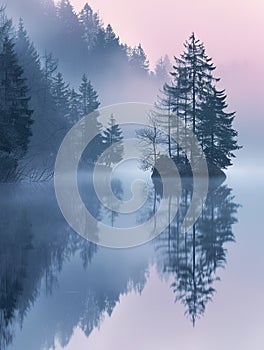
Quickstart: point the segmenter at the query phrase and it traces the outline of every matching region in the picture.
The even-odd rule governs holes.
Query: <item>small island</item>
[[[171,176],[172,172],[166,159],[171,158],[176,165],[180,175],[184,177],[191,177],[196,170],[191,168],[189,159],[195,157],[192,150],[190,133],[196,137],[207,163],[209,176],[225,178],[223,170],[232,165],[231,159],[235,156],[233,152],[241,148],[237,142],[237,132],[232,126],[235,116],[235,112],[226,112],[227,104],[225,90],[218,89],[217,84],[221,79],[214,77],[213,73],[216,68],[206,53],[204,45],[193,33],[184,45],[185,50],[179,58],[175,57],[175,63],[172,68],[171,74],[171,81],[164,84],[161,96],[158,97],[155,107],[149,118],[150,126],[137,131],[138,136],[147,149],[145,163],[146,168],[152,159],[152,177]],[[167,155],[160,155],[158,151],[159,144],[165,147]],[[202,176],[207,175],[198,171],[195,175]],[[183,148],[187,149],[189,154],[184,153]],[[156,169],[162,169],[162,175]],[[167,132],[160,132],[160,128]]]

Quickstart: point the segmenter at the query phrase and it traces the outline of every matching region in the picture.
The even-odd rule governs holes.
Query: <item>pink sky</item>
[[[218,63],[233,62],[249,63],[254,61],[253,52],[258,56],[258,61],[263,62],[264,52],[262,35],[264,27],[264,0],[258,0],[188,0],[165,0],[158,2],[147,0],[134,1],[114,0],[89,0],[88,2],[94,10],[98,10],[105,24],[110,23],[123,41],[131,45],[141,42],[152,61],[155,61],[166,52],[171,56],[181,51],[183,42],[193,30],[205,42],[208,52]],[[80,11],[86,0],[71,0],[76,9]]]
[[[168,52],[170,59],[182,51],[184,42],[193,30],[204,43],[208,53],[218,68],[217,73],[222,79],[223,87],[227,89],[228,95],[232,97],[230,107],[247,117],[250,112],[256,118],[262,118],[263,110],[262,98],[264,71],[264,41],[263,37],[264,27],[264,0],[258,0],[177,0],[165,0],[158,2],[147,0],[132,1],[116,0],[89,0],[88,2],[92,8],[100,13],[105,25],[111,23],[115,32],[119,35],[122,41],[132,46],[141,43],[150,59],[152,68],[159,57]],[[78,12],[87,0],[71,0]]]

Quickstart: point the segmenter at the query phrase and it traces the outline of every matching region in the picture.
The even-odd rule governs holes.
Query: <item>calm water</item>
[[[86,241],[70,229],[57,206],[52,183],[5,185],[0,185],[0,282],[0,349],[30,350],[53,349],[81,350],[86,349],[135,349],[170,350],[178,348],[189,350],[247,349],[264,350],[264,328],[263,311],[264,278],[263,273],[264,259],[263,248],[264,240],[262,227],[264,190],[262,185],[263,177],[256,172],[249,182],[248,172],[234,168],[229,172],[227,180],[221,184],[211,183],[206,204],[194,230],[185,235],[180,232],[180,226],[191,199],[191,187],[184,185],[178,213],[172,223],[159,237],[140,247],[120,250],[100,247]],[[162,192],[158,183],[149,179],[150,193],[146,203],[136,215],[122,216],[101,207],[94,194],[85,183],[82,197],[90,209],[99,220],[117,227],[123,227],[140,222],[153,214],[159,204]],[[131,172],[129,177],[122,174],[112,185],[117,197],[124,198],[129,195]]]

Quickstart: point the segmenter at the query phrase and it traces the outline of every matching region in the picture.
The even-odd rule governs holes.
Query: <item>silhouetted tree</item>
[[[82,160],[86,159],[93,163],[95,162],[102,151],[103,148],[102,143],[102,138],[101,131],[102,127],[98,120],[99,112],[98,114],[97,110],[100,104],[98,100],[98,96],[95,90],[94,90],[90,81],[89,82],[85,73],[82,78],[82,82],[79,89],[80,93],[80,99],[79,99],[81,107],[81,118],[90,114],[90,122],[89,127],[91,131],[95,136],[93,140],[91,141],[83,155]]]
[[[69,94],[69,112],[67,116],[67,117],[69,121],[70,125],[74,125],[77,121],[78,122],[81,116],[81,108],[80,95],[76,92],[74,88],[72,88]]]
[[[131,50],[130,59],[130,64],[133,70],[138,73],[148,73],[149,71],[149,62],[145,53],[140,43],[139,45]]]
[[[164,84],[162,97],[160,95],[153,114],[156,121],[157,125],[162,125],[165,129],[168,136],[165,142],[168,148],[168,155],[176,161],[179,165],[184,162],[188,166],[188,158],[194,160],[195,155],[193,151],[192,142],[188,136],[188,129],[191,129],[198,139],[203,149],[211,171],[227,167],[232,164],[230,159],[235,156],[233,152],[241,147],[237,143],[237,132],[231,127],[236,114],[224,112],[227,106],[225,92],[217,90],[216,85],[220,79],[214,77],[213,72],[216,67],[212,64],[212,59],[207,56],[205,51],[204,44],[192,34],[188,41],[185,44],[185,51],[179,58],[175,58],[175,64],[171,73],[172,78],[172,82]],[[184,144],[186,149],[190,149],[189,154],[184,154],[178,143]],[[159,73],[163,71],[161,60],[157,67]],[[184,126],[184,133],[179,126],[180,121]],[[173,138],[179,141],[177,143],[173,142]]]
[[[164,83],[169,81],[170,77],[169,73],[170,73],[172,67],[169,59],[167,55],[165,55],[165,58],[161,57],[156,64],[155,69],[155,73],[156,77],[160,83]]]
[[[82,108],[82,116],[86,116],[86,115],[91,113],[97,109],[98,109],[100,103],[98,100],[98,96],[95,90],[94,90],[90,81],[88,81],[87,76],[84,74],[82,78],[82,82],[79,89],[80,93],[80,101]]]
[[[123,156],[124,148],[122,142],[123,138],[121,129],[114,118],[113,114],[112,113],[107,129],[103,131],[102,137],[102,141],[104,150],[107,150],[110,146],[111,148],[111,152],[107,153],[108,154],[104,157],[104,161],[107,166],[112,166],[110,165],[116,164],[122,160]]]
[[[86,44],[87,50],[89,51],[94,47],[99,30],[102,26],[98,14],[93,12],[92,8],[86,3],[81,11],[78,16],[82,32],[82,37],[84,40]]]
[[[0,148],[1,168],[0,173],[5,178],[12,174],[14,176],[18,165],[18,161],[22,159],[27,150],[31,134],[31,129],[32,121],[31,116],[33,111],[29,107],[29,103],[28,90],[24,76],[22,67],[19,65],[17,56],[14,47],[15,45],[13,41],[8,35],[3,38],[0,38],[0,42],[2,43],[2,48],[0,48]],[[6,24],[4,24],[1,28],[0,32],[4,33]]]
[[[235,113],[230,113],[224,112],[227,106],[226,101],[226,95],[224,90],[220,91],[219,92],[214,86],[206,98],[204,103],[201,104],[201,120],[198,129],[199,138],[200,138],[204,152],[209,163],[221,168],[226,168],[232,164],[231,159],[236,156],[232,152],[241,148],[237,143],[237,132],[233,129],[232,124],[235,117]]]
[[[22,66],[24,71],[24,75],[27,80],[28,88],[31,99],[29,102],[30,107],[33,111],[32,118],[34,122],[32,129],[32,137],[30,141],[29,148],[25,162],[27,165],[26,173],[34,169],[34,171],[43,171],[43,169],[50,169],[54,160],[54,154],[59,145],[66,126],[60,112],[58,112],[55,99],[53,95],[53,89],[56,78],[56,74],[58,62],[52,55],[46,52],[42,60],[30,39],[24,27],[23,21],[21,19],[19,25],[16,37],[15,46],[19,61]],[[43,67],[40,65],[43,61]]]
[[[63,117],[67,116],[69,113],[69,84],[64,83],[63,77],[61,73],[57,73],[57,74],[54,79],[52,87],[52,94],[55,102],[56,108],[58,113]]]

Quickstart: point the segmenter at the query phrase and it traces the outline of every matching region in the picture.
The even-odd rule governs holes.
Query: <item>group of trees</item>
[[[234,151],[240,148],[237,143],[237,133],[232,126],[235,115],[235,113],[226,112],[227,103],[225,91],[217,89],[217,84],[220,79],[214,77],[213,73],[216,67],[212,64],[212,59],[207,56],[205,51],[204,44],[192,34],[188,41],[185,44],[185,50],[179,59],[175,57],[175,62],[171,74],[171,83],[165,83],[161,96],[158,99],[156,106],[150,118],[152,126],[148,129],[139,131],[139,137],[151,146],[151,156],[156,156],[156,150],[154,147],[158,144],[166,144],[168,156],[173,159],[179,164],[183,163],[188,164],[188,157],[196,157],[193,153],[191,141],[187,130],[191,130],[196,136],[206,157],[209,166],[213,169],[224,169],[231,165],[231,160],[234,156]],[[184,144],[190,150],[189,154],[185,154],[179,144]],[[158,130],[159,125],[164,130],[166,135]],[[157,161],[155,157],[153,162]]]
[[[28,172],[37,171],[37,169],[52,169],[58,148],[64,136],[71,126],[83,117],[98,109],[100,104],[98,96],[86,74],[83,75],[79,88],[75,89],[65,82],[63,75],[58,70],[58,60],[50,53],[45,52],[42,58],[38,53],[24,27],[23,21],[20,20],[18,30],[14,29],[10,20],[6,17],[4,8],[0,8],[0,15],[1,19],[0,26],[0,92],[1,96],[0,103],[0,172],[2,181],[15,179],[21,175],[22,170]],[[96,160],[98,156],[115,138],[116,131],[119,142],[122,138],[120,130],[112,130],[113,126],[104,131],[99,122],[90,120],[98,133],[96,152],[91,152],[92,161]],[[107,137],[109,130],[114,134],[111,138]],[[23,165],[18,169],[19,162],[23,159]],[[113,124],[113,119],[109,122]]]
[[[156,95],[156,91],[160,84],[165,82],[170,64],[168,57],[160,60],[152,73],[150,69],[149,61],[141,44],[131,47],[121,41],[110,24],[104,24],[98,13],[93,10],[87,2],[79,13],[75,11],[69,0],[62,0],[54,2],[53,0],[21,0],[18,5],[17,0],[9,0],[8,8],[15,18],[18,12],[24,19],[30,35],[42,50],[46,49],[60,59],[60,66],[64,77],[74,85],[78,84],[78,78],[84,71],[89,76],[100,96],[103,105],[134,100],[146,102],[152,102]],[[34,13],[34,18],[24,9],[31,8]]]
[[[53,11],[57,19],[57,35],[54,39],[59,46],[58,50],[62,56],[69,54],[69,47],[67,42],[63,38],[67,37],[67,40],[71,43],[72,51],[71,55],[75,56],[81,64],[85,64],[85,68],[90,67],[91,73],[97,75],[99,72],[102,76],[106,73],[111,74],[113,78],[116,73],[120,74],[120,69],[125,69],[129,67],[133,70],[133,73],[137,72],[140,74],[149,72],[149,63],[145,53],[141,45],[131,48],[126,45],[121,43],[119,37],[115,34],[111,25],[104,26],[102,21],[99,17],[98,13],[94,12],[87,2],[79,13],[75,12],[69,0],[59,0]],[[79,56],[82,49],[85,55]],[[82,63],[82,57],[86,61]],[[111,71],[108,70],[110,65]],[[72,61],[70,65],[72,68]],[[53,6],[51,3],[49,6]]]
[[[198,139],[209,165],[213,169],[222,169],[230,166],[234,151],[240,148],[237,143],[237,133],[232,126],[235,114],[226,112],[226,92],[217,88],[218,79],[213,76],[215,67],[205,51],[204,44],[197,40],[193,33],[185,45],[185,51],[179,58],[175,58],[175,63],[170,74],[170,83],[168,72],[171,63],[167,57],[158,61],[154,73],[150,72],[148,59],[141,45],[131,48],[121,43],[110,25],[104,27],[98,15],[87,3],[80,13],[76,14],[68,0],[60,0],[56,6],[52,0],[41,2],[44,13],[61,29],[54,32],[54,38],[59,46],[64,45],[59,51],[64,61],[68,54],[79,55],[81,46],[84,53],[86,65],[79,63],[77,56],[71,58],[76,65],[85,68],[89,65],[89,75],[83,74],[81,81],[71,85],[65,82],[64,76],[58,69],[58,60],[50,53],[46,51],[41,57],[28,35],[21,19],[17,31],[12,25],[11,21],[6,18],[4,7],[0,11],[1,20],[0,27],[0,91],[1,95],[0,108],[0,156],[1,160],[0,171],[2,179],[17,177],[19,160],[24,159],[23,167],[29,164],[33,168],[52,169],[56,153],[63,138],[69,128],[84,116],[98,109],[100,105],[99,99],[90,79],[92,75],[98,84],[102,76],[109,96],[113,92],[109,90],[108,82],[121,73],[127,84],[133,85],[133,81],[128,75],[144,78],[149,83],[152,78],[164,83],[163,94],[158,99],[155,110],[150,118],[151,124],[149,128],[138,132],[139,137],[148,145],[149,152],[146,156],[154,161],[154,166],[158,161],[157,144],[166,144],[168,156],[184,167],[189,164],[188,157],[195,157],[188,139],[187,129],[191,129]],[[123,150],[121,145],[122,133],[119,127],[114,128],[114,116],[110,121],[109,128],[103,130],[96,118],[90,122],[99,135],[84,156],[94,162],[102,152],[114,143],[119,143],[112,160],[106,159],[106,164],[110,165],[113,160],[117,161],[121,159]],[[189,145],[190,154],[185,154],[180,144]],[[159,124],[165,129],[165,134],[158,131]],[[184,127],[185,133],[179,126],[180,121]],[[148,86],[143,84],[142,88],[148,91]],[[67,39],[61,40],[63,34]]]
[[[4,18],[3,10],[0,9],[0,97],[0,172],[3,176],[8,177],[13,173],[17,166],[19,160],[23,157],[26,152],[31,134],[31,129],[32,121],[31,116],[33,111],[29,107],[28,89],[23,76],[23,70],[19,64],[15,50],[13,41],[8,35],[12,23]]]
[[[56,153],[63,138],[69,128],[84,116],[98,109],[100,104],[98,96],[91,82],[91,78],[99,88],[104,100],[110,102],[118,102],[123,91],[133,96],[133,91],[137,91],[144,100],[144,92],[148,93],[151,89],[156,90],[156,82],[163,83],[168,79],[168,71],[170,64],[168,57],[159,60],[154,72],[150,72],[148,59],[141,45],[132,48],[122,44],[110,25],[104,26],[98,14],[92,10],[87,3],[78,15],[68,0],[61,0],[56,4],[51,0],[45,0],[31,5],[40,24],[49,31],[52,27],[52,35],[39,38],[42,44],[53,50],[56,55],[45,49],[41,56],[28,34],[21,18],[17,29],[13,26],[11,21],[7,18],[3,6],[0,11],[0,49],[1,57],[0,78],[1,88],[0,153],[1,163],[0,167],[1,181],[10,180],[20,177],[22,173],[30,173],[33,179],[38,179],[42,174],[39,169],[44,170],[51,175]],[[93,150],[90,154],[93,162],[113,141],[118,142],[122,140],[121,130],[110,125],[113,121],[112,119],[107,130],[102,130],[102,126],[96,121],[94,126],[101,135],[97,138]],[[115,94],[112,80],[123,80]],[[122,147],[117,147],[114,158],[119,159],[122,155]],[[66,83],[65,75],[70,78],[71,84]],[[11,1],[9,5],[11,9],[17,5]],[[77,72],[79,77],[83,74],[80,82],[76,80]],[[105,134],[111,129],[113,137]],[[22,0],[29,5],[31,0]],[[58,60],[56,56],[60,56],[60,69]],[[24,8],[21,3],[20,12]],[[127,89],[127,83],[132,90]],[[38,42],[38,47],[43,46]],[[23,15],[27,17],[26,11]]]

